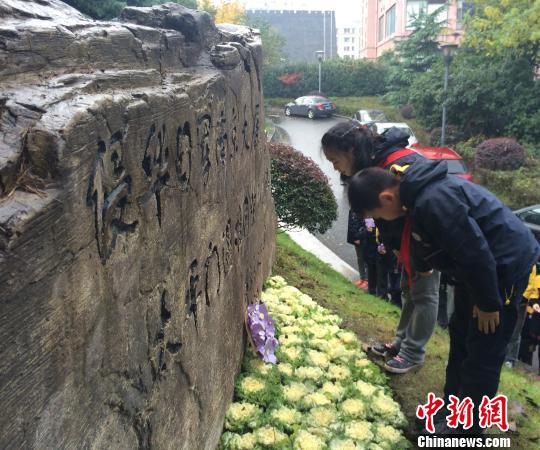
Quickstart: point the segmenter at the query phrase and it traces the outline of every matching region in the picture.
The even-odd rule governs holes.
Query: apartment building
[[[337,22],[337,26],[336,30],[337,34],[336,39],[337,49],[337,53],[339,57],[352,59],[356,59],[360,58],[360,49],[361,27],[359,21],[351,21],[343,23]]]
[[[360,14],[361,32],[359,53],[361,58],[375,59],[382,55],[384,51],[393,49],[396,43],[405,38],[411,33],[411,24],[415,15],[419,15],[421,10],[431,14],[442,6],[447,6],[439,15],[439,21],[445,25],[445,33],[439,37],[441,41],[451,42],[459,41],[462,32],[463,18],[467,10],[471,8],[471,2],[460,0],[360,0]]]

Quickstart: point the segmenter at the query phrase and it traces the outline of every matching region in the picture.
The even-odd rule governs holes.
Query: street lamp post
[[[319,65],[318,68],[318,92],[321,93],[321,74],[322,62],[325,52],[324,50],[317,50],[316,53],[318,60]]]
[[[442,51],[445,66],[444,83],[443,94],[444,98],[443,100],[442,119],[441,134],[440,145],[445,146],[446,123],[446,112],[447,94],[448,84],[449,66],[453,58],[455,52],[458,46],[457,44],[447,43],[439,45]]]

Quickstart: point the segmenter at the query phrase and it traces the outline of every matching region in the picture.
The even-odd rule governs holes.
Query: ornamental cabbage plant
[[[275,322],[275,336],[280,344],[275,348],[276,364],[264,361],[252,350],[247,351],[243,364],[243,369],[236,382],[234,398],[226,413],[224,429],[219,446],[222,450],[263,449],[320,450],[356,449],[379,450],[397,450],[409,448],[410,444],[402,433],[407,421],[398,403],[393,400],[386,378],[361,349],[361,344],[354,333],[341,327],[341,318],[322,307],[295,287],[289,286],[283,278],[275,276],[269,279],[261,298]],[[259,311],[259,319],[266,320],[266,315]]]

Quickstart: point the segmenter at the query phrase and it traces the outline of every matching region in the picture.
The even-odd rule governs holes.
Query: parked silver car
[[[514,212],[534,234],[538,242],[540,243],[540,204],[519,209]]]
[[[363,125],[366,125],[373,122],[387,122],[388,120],[383,111],[379,110],[371,109],[362,109],[357,111],[353,114],[352,119],[358,122]]]

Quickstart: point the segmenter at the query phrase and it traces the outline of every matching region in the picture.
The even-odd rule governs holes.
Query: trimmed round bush
[[[410,104],[408,104],[401,107],[400,112],[403,118],[406,119],[413,119],[415,116],[414,107]]]
[[[477,146],[475,157],[475,165],[480,168],[494,170],[514,170],[520,168],[525,162],[525,153],[524,149],[514,138],[500,138],[488,139]]]
[[[311,232],[325,233],[337,217],[337,203],[326,176],[313,160],[305,156],[291,146],[279,143],[269,143],[269,148],[271,159],[272,192],[275,203],[277,217],[281,224],[290,227],[302,227]]]
[[[454,145],[463,140],[464,135],[458,127],[454,125],[446,125],[445,142],[445,146]],[[441,138],[441,126],[433,129],[430,133],[429,141],[430,145],[435,146],[440,146]]]

